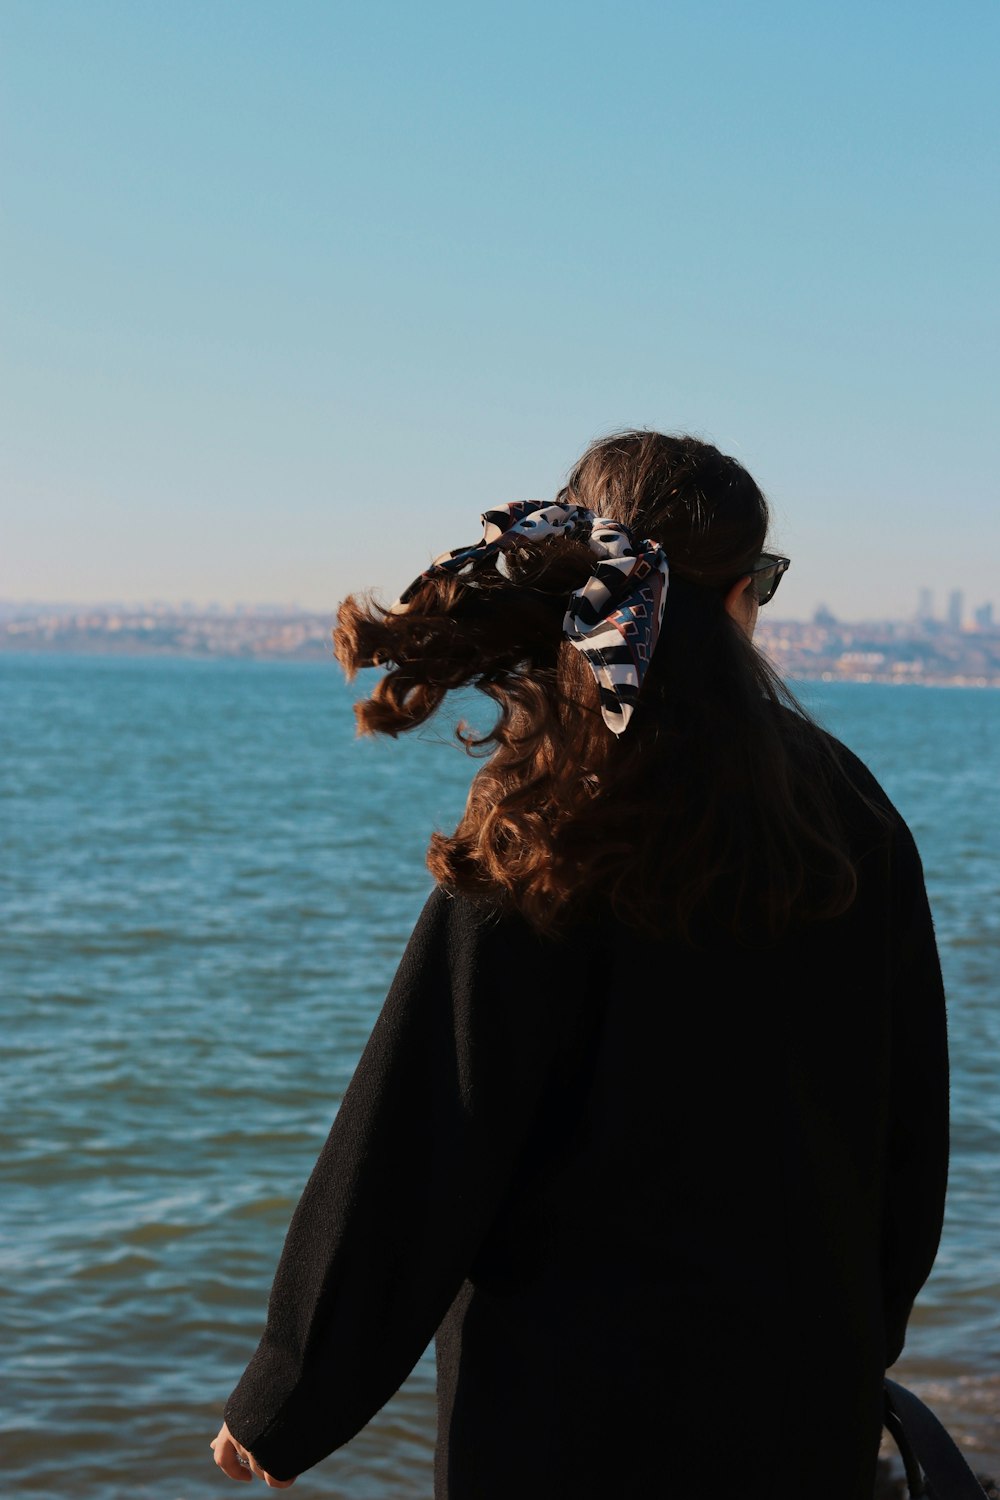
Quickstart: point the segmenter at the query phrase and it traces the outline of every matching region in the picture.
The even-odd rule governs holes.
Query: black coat
[[[771,950],[755,954],[720,936],[707,953],[640,937],[610,919],[581,926],[557,943],[537,939],[517,917],[492,918],[466,899],[432,893],[294,1217],[275,1279],[265,1335],[225,1410],[230,1430],[276,1478],[299,1474],[351,1438],[395,1392],[437,1330],[439,1423],[435,1495],[453,1500],[697,1500],[718,1494],[774,1500],[871,1500],[880,1427],[882,1371],[899,1356],[911,1303],[930,1270],[940,1234],[947,1162],[947,1060],[941,977],[918,854],[908,830],[861,763],[848,756],[851,779],[890,811],[888,828],[844,793],[861,867],[860,896],[846,917],[792,932]]]

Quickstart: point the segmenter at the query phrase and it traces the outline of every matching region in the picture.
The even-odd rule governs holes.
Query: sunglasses
[[[759,607],[765,605],[773,598],[782,577],[790,565],[790,558],[762,552],[757,562],[750,571]]]

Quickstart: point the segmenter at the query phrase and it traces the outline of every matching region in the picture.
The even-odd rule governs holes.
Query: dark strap
[[[909,1390],[889,1378],[885,1379],[885,1425],[899,1449],[904,1464],[911,1500],[926,1496],[936,1500],[983,1500],[985,1493],[951,1436],[933,1412]]]

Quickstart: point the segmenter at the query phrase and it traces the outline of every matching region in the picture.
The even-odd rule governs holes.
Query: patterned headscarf
[[[484,536],[481,543],[442,554],[401,596],[391,609],[402,612],[423,579],[443,573],[459,573],[516,545],[521,538],[539,539],[549,536],[569,536],[586,543],[598,559],[588,581],[570,595],[563,625],[564,635],[588,663],[598,684],[602,715],[609,728],[618,736],[628,726],[661,627],[669,577],[668,563],[661,545],[649,539],[636,542],[625,525],[599,516],[583,506],[537,501],[514,502],[483,514]]]

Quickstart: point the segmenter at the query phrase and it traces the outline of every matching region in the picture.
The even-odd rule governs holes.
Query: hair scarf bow
[[[539,501],[512,502],[483,514],[484,536],[481,543],[442,554],[401,596],[391,609],[402,611],[423,579],[443,573],[460,573],[517,545],[520,539],[536,540],[552,536],[571,536],[586,543],[598,559],[589,580],[570,595],[562,629],[567,640],[587,661],[597,682],[603,721],[619,736],[629,724],[661,627],[669,577],[668,563],[661,545],[649,539],[636,542],[628,528],[580,506]]]

